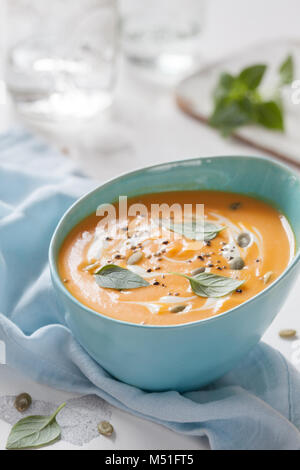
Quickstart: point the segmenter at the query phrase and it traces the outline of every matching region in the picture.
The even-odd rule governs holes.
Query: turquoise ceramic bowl
[[[146,390],[158,391],[170,389],[182,391],[193,390],[205,385],[223,375],[238,363],[260,339],[279,311],[297,275],[299,264],[300,220],[299,214],[300,202],[300,183],[298,178],[290,169],[267,158],[227,156],[229,157],[200,158],[164,164],[129,173],[102,185],[82,198],[72,206],[62,218],[52,238],[50,249],[50,264],[53,283],[61,301],[65,314],[65,320],[76,338],[89,354],[111,374],[118,379]],[[214,317],[187,324],[171,326],[151,326],[122,322],[97,313],[82,304],[71,295],[60,280],[57,270],[57,257],[64,238],[75,225],[95,210],[100,203],[107,203],[117,200],[120,195],[135,196],[141,194],[172,190],[220,190],[255,196],[269,202],[281,210],[287,217],[294,231],[297,244],[297,252],[293,260],[281,276],[265,290],[240,306]]]

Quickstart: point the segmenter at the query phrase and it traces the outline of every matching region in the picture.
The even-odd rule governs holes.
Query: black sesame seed
[[[165,245],[169,244],[169,241],[167,240],[163,241],[162,243]]]
[[[152,271],[151,267],[150,269],[149,267],[147,270],[147,273],[151,273]]]
[[[156,281],[152,284],[156,286],[159,285],[161,284],[157,281]]]
[[[241,202],[234,202],[232,203],[231,203],[229,207],[230,207],[231,210],[236,210],[240,208],[241,206]]]
[[[242,289],[236,289],[237,294],[238,293],[242,293]]]
[[[204,261],[204,257],[201,255],[199,255],[198,258],[199,259],[203,261]]]

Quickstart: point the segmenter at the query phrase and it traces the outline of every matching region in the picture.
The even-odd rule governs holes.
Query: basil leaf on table
[[[149,284],[145,279],[129,270],[113,264],[110,264],[103,267],[94,274],[95,279],[97,284],[101,287],[106,288],[110,288],[119,290],[132,289],[148,286]]]
[[[162,226],[172,231],[183,235],[189,239],[196,240],[202,240],[207,241],[211,240],[217,236],[219,232],[223,230],[226,227],[215,224],[211,222],[204,222],[204,224],[199,224],[197,225],[196,221],[187,222],[179,223],[175,223],[172,220],[168,221],[162,221]]]
[[[215,274],[203,272],[192,277],[179,273],[173,273],[181,276],[189,280],[192,289],[195,294],[201,297],[209,297],[216,298],[224,296],[230,293],[240,287],[245,281],[243,280],[236,280],[229,277],[220,276]]]
[[[42,447],[53,443],[59,439],[61,435],[61,429],[56,420],[57,415],[66,404],[64,403],[50,416],[29,416],[22,419],[15,424],[12,428],[6,444],[7,449],[16,450]]]
[[[286,85],[291,84],[294,78],[294,63],[293,59],[291,55],[289,55],[286,60],[282,63],[279,69],[280,79],[280,84],[282,85]]]

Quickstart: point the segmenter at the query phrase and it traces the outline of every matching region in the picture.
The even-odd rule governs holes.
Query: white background
[[[100,120],[93,125],[79,129],[65,129],[57,136],[57,130],[43,129],[43,132],[51,142],[67,149],[85,171],[100,181],[124,171],[158,162],[201,155],[206,156],[220,154],[252,154],[252,149],[222,139],[213,131],[185,117],[175,106],[172,89],[138,76],[122,61],[114,106],[111,111],[111,116]],[[203,60],[208,61],[225,56],[232,51],[265,39],[285,37],[299,37],[300,0],[207,0],[208,6],[205,31],[202,44]],[[131,416],[116,409],[112,409],[112,421],[117,431],[115,440],[108,440],[100,437],[89,444],[88,448],[103,449],[187,449],[208,448],[206,440],[178,435],[159,426]],[[298,342],[284,341],[278,337],[278,331],[284,327],[300,329],[299,307],[300,295],[298,281],[277,318],[266,334],[264,340],[280,350],[291,360],[297,363],[297,352],[300,348]],[[13,395],[23,391],[29,392],[34,398],[57,403],[71,396],[31,382],[5,366],[0,366],[0,395],[8,394]],[[9,101],[2,101],[0,93],[0,132],[19,122],[12,110]],[[0,450],[4,447],[10,426],[0,419]],[[64,448],[68,447],[63,441],[52,448]],[[0,13],[0,21],[4,22],[4,15]],[[0,53],[4,42],[0,40]],[[3,23],[0,29],[3,32]]]

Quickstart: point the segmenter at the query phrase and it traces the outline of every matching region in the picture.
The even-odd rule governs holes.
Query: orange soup
[[[141,204],[148,210],[149,217],[141,212],[127,218],[126,225],[119,216],[117,204],[114,236],[105,225],[98,224],[101,218],[95,214],[86,218],[73,229],[66,238],[60,251],[58,260],[60,276],[69,292],[83,304],[100,313],[119,320],[147,325],[172,325],[196,321],[217,315],[239,305],[262,291],[282,273],[294,255],[295,250],[293,233],[284,215],[266,203],[251,197],[215,191],[185,191],[144,195],[128,201],[128,205]],[[186,204],[192,205],[191,216],[196,204],[204,204],[204,220],[200,230],[196,229],[194,219],[181,226],[171,213],[167,224],[165,219],[152,219],[151,205],[165,204],[169,207],[177,203],[182,207]]]

